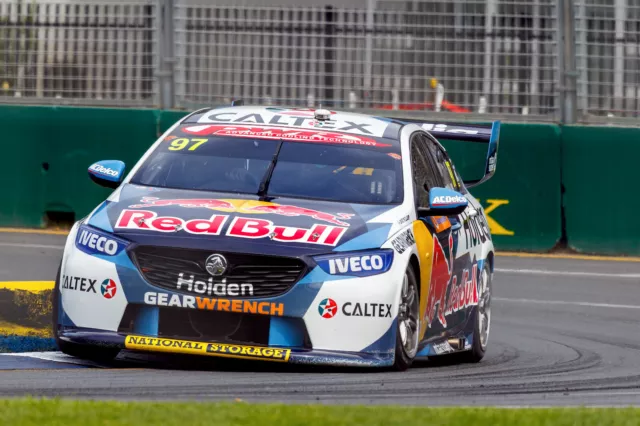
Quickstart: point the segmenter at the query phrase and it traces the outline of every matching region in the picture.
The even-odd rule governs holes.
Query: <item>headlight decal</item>
[[[352,252],[337,254],[318,256],[314,258],[315,261],[320,268],[329,275],[338,276],[347,276],[362,277],[371,276],[387,272],[391,267],[393,260],[393,250],[386,249],[384,250],[374,250],[359,252]]]
[[[83,252],[92,255],[116,256],[124,250],[128,244],[127,242],[107,233],[100,231],[95,228],[83,225],[79,227],[75,241],[76,247]]]

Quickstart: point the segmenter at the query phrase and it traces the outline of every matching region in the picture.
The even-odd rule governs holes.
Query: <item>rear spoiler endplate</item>
[[[425,122],[424,120],[410,119],[400,119],[400,121],[417,124],[437,139],[441,141],[446,140],[458,141],[476,143],[487,143],[487,150],[486,163],[483,177],[475,180],[463,181],[467,187],[472,187],[480,184],[488,180],[494,175],[496,170],[501,122],[495,121],[489,124],[450,123],[452,122],[443,123]]]

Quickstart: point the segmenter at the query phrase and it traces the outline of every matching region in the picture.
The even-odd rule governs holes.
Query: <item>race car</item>
[[[325,110],[245,106],[200,109],[175,123],[149,149],[125,177],[125,164],[116,160],[99,161],[88,168],[90,179],[115,191],[70,230],[55,285],[53,300],[53,331],[60,350],[68,355],[101,361],[112,359],[122,350],[184,354],[316,365],[383,367],[405,371],[416,358],[453,356],[456,362],[480,362],[486,351],[490,328],[494,248],[483,209],[467,188],[485,181],[495,174],[500,124],[482,125],[431,123]],[[487,151],[480,180],[463,181],[440,141],[486,144]]]

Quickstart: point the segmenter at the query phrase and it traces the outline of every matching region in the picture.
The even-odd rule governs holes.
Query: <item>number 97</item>
[[[170,146],[167,148],[172,151],[178,151],[182,150],[188,146],[191,142],[195,143],[187,150],[192,151],[197,149],[201,145],[209,141],[206,139],[195,139],[179,138],[171,141]]]

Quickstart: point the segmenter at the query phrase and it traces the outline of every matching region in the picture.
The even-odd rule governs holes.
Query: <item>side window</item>
[[[434,154],[429,148],[429,143],[426,135],[421,133],[417,135],[416,139],[418,142],[419,149],[428,166],[429,170],[429,176],[428,189],[435,187],[443,187],[444,183],[442,179],[441,173],[436,163]]]
[[[413,138],[411,144],[411,156],[414,194],[418,207],[429,207],[429,199],[427,190],[425,189],[425,185],[430,187],[429,182],[430,181],[429,177],[431,174],[428,165],[420,151],[416,138]]]
[[[457,178],[456,173],[449,157],[443,149],[436,143],[429,138],[425,137],[426,146],[432,156],[435,160],[438,172],[442,179],[444,187],[458,191],[460,190],[460,184]]]

